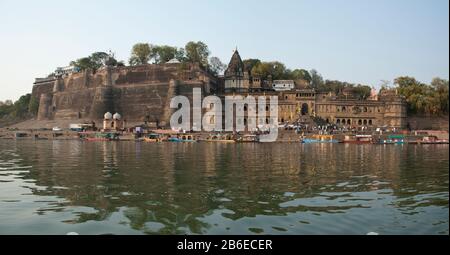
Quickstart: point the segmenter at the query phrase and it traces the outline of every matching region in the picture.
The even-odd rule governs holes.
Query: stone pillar
[[[41,94],[38,111],[37,119],[40,120],[45,120],[49,119],[52,111],[51,106],[52,108],[52,95],[50,94]]]
[[[171,79],[169,83],[169,87],[168,89],[166,101],[163,109],[162,119],[160,125],[166,127],[168,127],[170,124],[170,119],[173,112],[173,109],[170,108],[170,104],[171,100],[174,96],[176,96],[177,89],[179,82],[176,80]]]
[[[112,78],[112,68],[110,66],[106,66],[106,79],[105,86],[111,87],[113,85]]]
[[[55,93],[59,92],[64,91],[64,79],[60,77],[59,77],[55,79],[53,89],[53,93]]]

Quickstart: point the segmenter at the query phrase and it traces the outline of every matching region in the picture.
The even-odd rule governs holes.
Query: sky
[[[127,62],[134,43],[144,42],[182,47],[189,41],[203,41],[208,45],[212,56],[218,56],[226,65],[236,46],[243,59],[256,58],[266,61],[279,60],[289,68],[316,69],[325,79],[346,81],[379,87],[382,80],[392,80],[399,76],[408,75],[428,84],[434,77],[449,78],[449,0],[255,0],[194,0],[148,1],[130,0],[126,1],[112,0],[41,0],[37,1],[9,0],[0,0],[0,100],[17,100],[20,96],[31,92],[34,78],[47,76],[59,66],[66,66],[73,60],[90,55],[92,52],[112,50],[118,59]]]

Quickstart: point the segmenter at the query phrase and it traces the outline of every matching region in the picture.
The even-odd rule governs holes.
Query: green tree
[[[29,105],[29,112],[35,116],[37,115],[39,106],[39,100],[35,97],[31,97]]]
[[[133,66],[138,65],[143,65],[148,63],[151,58],[152,50],[150,44],[146,43],[138,43],[133,46],[131,53],[131,56],[129,60],[129,64]]]
[[[405,97],[408,107],[408,111],[411,113],[416,114],[437,115],[449,112],[448,93],[448,81],[437,78],[433,79],[430,85],[419,82],[414,77],[403,76],[395,79],[394,83],[397,87],[398,93]]]
[[[22,96],[14,103],[14,109],[12,113],[12,116],[15,117],[23,118],[24,117],[29,113],[29,107],[31,96],[31,94],[27,94]]]
[[[411,113],[424,113],[426,106],[427,102],[431,101],[424,98],[428,95],[426,85],[419,82],[413,77],[403,76],[404,77],[399,77],[394,80],[394,85],[396,85],[399,93],[404,96],[408,105],[408,111]]]
[[[438,78],[434,78],[431,83],[431,86],[434,88],[435,92],[435,97],[438,98],[440,111],[443,113],[449,113],[449,81]]]
[[[313,69],[310,71],[311,83],[311,87],[317,89],[323,87],[324,83],[323,78],[315,69]]]
[[[116,66],[120,63],[114,58],[114,55],[111,51],[110,54],[103,52],[95,52],[90,55],[91,56],[81,58],[71,62],[70,65],[71,65],[83,71],[89,69],[94,71],[94,72],[105,65]]]
[[[243,59],[244,69],[247,71],[251,72],[254,66],[256,66],[256,65],[261,63],[262,62],[258,59],[245,59],[244,61]]]
[[[153,46],[152,49],[152,55],[154,59],[156,64],[162,64],[167,62],[175,57],[177,53],[178,49],[175,47],[170,46],[166,45],[161,45],[163,46]]]
[[[195,63],[199,63],[201,66],[206,67],[208,66],[208,59],[210,52],[207,45],[204,43],[200,41],[196,42],[191,41],[186,44],[185,49],[187,61]]]
[[[289,78],[289,71],[283,63],[276,61],[272,61],[274,62],[269,62],[269,64],[271,67],[272,76],[274,80],[290,79]]]
[[[28,117],[30,117],[30,106],[31,94],[27,94],[22,96],[16,101],[12,104],[5,104],[1,106],[0,107],[0,118],[2,118],[6,116],[12,118],[16,119],[20,119]]]
[[[181,62],[183,63],[187,61],[186,53],[184,48],[179,48],[175,54],[175,58]]]
[[[288,79],[290,79],[290,73],[289,69],[286,68],[284,64],[278,61],[273,61],[271,62],[256,62],[256,63],[252,69],[251,72],[252,75],[261,77],[263,79],[267,79],[269,75],[271,75],[273,80]]]
[[[90,57],[84,57],[71,62],[70,65],[75,67],[78,68],[83,71],[85,70],[92,69],[94,65]]]
[[[209,68],[211,72],[215,75],[221,74],[224,70],[226,67],[226,65],[222,63],[220,59],[217,57],[211,57],[209,61]]]
[[[307,70],[303,69],[296,69],[291,72],[292,79],[297,80],[303,80],[307,82],[307,83],[311,83],[311,79],[312,79],[310,74]]]
[[[371,87],[366,85],[362,85],[358,84],[357,86],[352,86],[354,95],[359,99],[362,99],[360,100],[366,99],[370,96],[372,88]]]
[[[90,57],[92,65],[93,65],[92,68],[93,70],[97,70],[101,67],[106,65],[106,61],[109,59],[109,55],[107,53],[103,52],[94,52],[96,53],[92,53]]]
[[[260,79],[267,79],[269,75],[272,75],[271,65],[266,62],[259,62],[255,64],[251,71],[252,76],[258,76],[262,78]]]

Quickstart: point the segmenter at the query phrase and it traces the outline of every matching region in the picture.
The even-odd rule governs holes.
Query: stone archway
[[[309,107],[307,103],[303,103],[301,107],[301,115],[303,116],[308,114],[309,112]]]

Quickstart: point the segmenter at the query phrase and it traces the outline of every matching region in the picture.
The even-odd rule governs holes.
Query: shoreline
[[[301,132],[298,134],[293,130],[286,130],[282,129],[278,131],[278,139],[272,143],[300,143],[300,138],[311,138],[318,135],[330,135],[339,140],[343,140],[345,136],[366,135],[370,135],[375,139],[386,139],[391,135],[402,135],[409,140],[414,140],[421,139],[425,136],[435,136],[440,139],[449,141],[449,133],[446,131],[426,130],[414,131],[388,132],[384,132],[381,134],[378,132],[345,132],[341,131],[324,134],[318,131],[308,132]],[[80,132],[69,130],[57,131],[37,129],[18,129],[0,128],[0,139],[23,140],[86,140],[80,137]],[[146,135],[152,133],[152,131],[142,133],[138,137],[136,133],[123,131],[111,131],[119,134],[118,139],[112,141],[130,141],[141,142]],[[190,134],[195,136],[198,142],[208,142],[207,138],[211,135],[217,134],[217,132],[188,132],[185,134]],[[93,133],[108,133],[110,132],[93,131]],[[24,136],[22,137],[16,137],[17,132]],[[225,132],[223,133],[231,134],[231,132]],[[183,135],[183,133],[179,133],[179,135]]]

